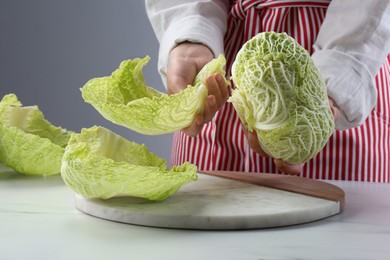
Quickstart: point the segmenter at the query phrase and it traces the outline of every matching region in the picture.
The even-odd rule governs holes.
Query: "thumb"
[[[168,94],[173,94],[178,92],[184,89],[189,85],[192,85],[194,81],[197,74],[196,66],[192,66],[192,64],[184,64],[177,61],[172,61],[169,65],[167,69],[167,82]]]
[[[167,76],[167,90],[169,95],[174,94],[184,89],[189,85],[192,85],[194,78],[193,78],[186,76],[174,74],[169,75],[168,73]]]

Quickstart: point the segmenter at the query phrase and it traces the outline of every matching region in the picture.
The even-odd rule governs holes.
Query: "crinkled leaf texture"
[[[51,175],[60,173],[61,162],[64,151],[64,147],[66,146],[72,132],[60,127],[53,126],[44,116],[37,106],[30,106],[24,107],[14,94],[9,94],[4,96],[0,103],[0,160],[3,164],[16,170],[17,172],[29,175]]]
[[[325,82],[322,78],[318,69],[314,64],[308,52],[293,39],[284,33],[266,32],[257,35],[243,45],[239,52],[232,66],[232,79],[236,86],[229,100],[234,106],[241,120],[250,131],[256,131],[260,144],[265,151],[272,156],[294,164],[308,161],[318,153],[326,144],[334,129],[334,119],[329,105]]]
[[[150,200],[160,201],[165,199],[174,193],[183,185],[191,181],[197,179],[197,166],[187,163],[167,169],[165,160],[148,151],[146,146],[131,142],[103,127],[94,126],[94,127],[82,129],[81,133],[73,134],[65,151],[62,163],[61,174],[65,182],[74,192],[88,198],[100,198],[107,199],[113,197],[131,196],[136,197],[141,197]]]
[[[208,92],[204,82],[205,77],[219,71],[224,76],[225,58],[221,55],[209,63],[200,71],[193,86],[189,86],[184,90],[176,94],[170,96],[164,93],[158,91],[146,85],[142,71],[143,66],[149,61],[149,57],[123,61],[118,69],[113,72],[111,76],[91,79],[81,88],[82,96],[85,101],[93,106],[107,119],[117,124],[121,125],[145,135],[156,135],[174,132],[184,128],[190,125],[196,115],[203,112],[204,103]]]

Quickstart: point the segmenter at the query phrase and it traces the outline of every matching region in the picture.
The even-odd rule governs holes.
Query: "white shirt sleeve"
[[[179,43],[186,41],[201,43],[209,47],[215,57],[223,53],[223,38],[226,30],[228,11],[228,1],[218,0],[205,0],[201,1],[181,0],[146,0],[146,8],[147,14],[158,40],[160,44],[158,63],[158,70],[166,87],[166,75],[168,56],[171,50]]]
[[[390,1],[386,0],[332,0],[314,46],[313,60],[320,70],[326,82],[328,94],[335,102],[341,111],[340,116],[336,123],[336,128],[340,130],[346,129],[361,125],[369,115],[377,101],[375,83],[375,77],[390,51]]]

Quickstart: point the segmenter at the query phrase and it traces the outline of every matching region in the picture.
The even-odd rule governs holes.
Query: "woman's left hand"
[[[300,173],[304,166],[304,164],[290,164],[285,162],[280,159],[278,159],[274,158],[274,162],[277,168],[281,171],[287,174],[294,175],[296,175]],[[247,138],[248,144],[251,148],[253,150],[257,153],[264,157],[270,157],[261,147],[257,137],[257,135],[255,131],[249,131],[243,126],[244,131],[245,135]]]
[[[287,173],[285,174],[295,175],[299,174],[302,170],[305,164],[304,163],[296,164],[292,164],[285,162],[284,161],[280,159],[274,158],[274,162],[277,168],[282,172]],[[261,147],[259,142],[257,136],[256,132],[254,131],[251,132],[246,129],[245,126],[241,126],[244,130],[245,135],[248,141],[248,144],[251,148],[253,150],[257,153],[264,157],[270,157]],[[334,101],[330,98],[329,99],[329,104],[334,117],[335,122],[340,112]]]

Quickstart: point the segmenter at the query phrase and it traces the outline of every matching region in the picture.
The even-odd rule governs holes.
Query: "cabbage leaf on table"
[[[142,69],[150,59],[148,55],[142,59],[138,58],[131,60],[126,60],[122,62],[117,70],[113,72],[111,76],[96,78],[89,80],[81,89],[83,99],[97,109],[104,117],[112,122],[123,126],[145,135],[157,135],[175,132],[189,126],[197,114],[203,113],[204,102],[208,92],[204,80],[208,76],[218,72],[225,76],[224,66],[226,62],[222,55],[206,64],[204,68],[200,71],[196,78],[193,86],[190,85],[185,89],[176,94],[170,95],[158,91],[146,85],[142,71]]]
[[[94,127],[81,129],[81,133],[73,133],[65,150],[62,164],[61,175],[66,184],[76,193],[87,198],[100,198],[107,199],[113,197],[131,196],[144,198],[150,200],[159,201],[165,199],[174,193],[183,185],[193,180],[197,180],[197,167],[189,163],[185,163],[168,169],[165,160],[148,151],[147,147],[130,141],[103,127],[94,126]]]
[[[23,106],[15,94],[9,94],[4,96],[0,102],[0,160],[3,164],[12,168],[17,172],[29,175],[51,175],[60,173],[61,162],[64,151],[64,147],[66,146],[72,132],[62,128],[54,126],[47,120],[37,106]]]
[[[236,87],[228,101],[232,103],[244,125],[251,131],[256,131],[261,147],[271,156],[293,164],[306,162],[316,155],[324,147],[334,130],[334,119],[329,105],[325,82],[321,76],[320,72],[313,62],[308,52],[291,37],[284,33],[266,32],[257,35],[245,43],[239,51],[232,67],[232,79]]]

